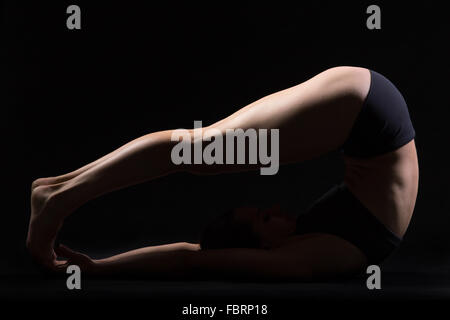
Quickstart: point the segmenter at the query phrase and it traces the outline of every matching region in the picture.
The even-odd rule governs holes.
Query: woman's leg
[[[146,138],[146,135],[133,140],[102,157],[95,160],[75,170],[58,176],[41,178],[36,179],[32,183],[31,190],[33,190],[39,186],[56,184],[64,182],[73,178],[93,167],[101,163],[115,155],[122,150],[137,142]]]
[[[368,69],[348,67],[337,67],[325,71],[303,83],[260,99],[205,129],[215,129],[225,136],[226,129],[279,129],[279,158],[281,164],[310,159],[338,148],[345,140],[349,133],[370,85],[370,75]],[[52,247],[56,233],[64,218],[84,203],[105,193],[156,178],[180,170],[200,174],[257,169],[259,165],[217,164],[174,165],[171,158],[171,150],[178,142],[171,141],[172,129],[147,135],[133,141],[110,154],[68,175],[66,180],[48,185],[42,185],[35,188],[32,194],[32,210],[27,245],[36,256],[49,260],[54,258]]]

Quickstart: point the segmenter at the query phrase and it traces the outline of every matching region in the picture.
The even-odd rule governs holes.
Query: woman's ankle
[[[69,180],[58,183],[46,185],[39,185],[32,190],[32,204],[35,210],[45,212],[45,214],[51,216],[50,218],[58,220],[62,220],[72,213],[76,208],[75,200],[70,198],[70,178]],[[35,212],[38,214],[41,212]]]
[[[70,214],[83,204],[79,201],[81,200],[81,195],[77,194],[76,185],[75,179],[69,179],[67,180],[52,186],[53,190],[50,201],[59,208],[59,217],[63,219],[70,215]]]

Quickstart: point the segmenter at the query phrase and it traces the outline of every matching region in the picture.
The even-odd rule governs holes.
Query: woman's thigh
[[[344,142],[349,134],[369,89],[370,83],[370,74],[367,69],[355,67],[336,67],[328,69],[306,81],[297,85],[262,98],[236,112],[228,117],[208,127],[218,129],[223,133],[228,129],[279,129],[279,141],[280,163],[286,163],[307,160],[339,148]]]
[[[253,170],[262,167],[260,135],[266,135],[266,154],[273,158],[273,151],[275,151],[278,164],[282,164],[305,161],[335,150],[342,146],[349,134],[369,89],[370,83],[370,73],[367,69],[355,67],[336,67],[327,70],[300,84],[264,97],[241,109],[226,118],[207,127],[201,128],[201,139],[195,137],[196,130],[190,130],[190,134],[194,136],[192,149],[196,149],[196,144],[200,143],[203,150],[209,145],[208,141],[216,141],[216,137],[220,135],[222,141],[228,141],[227,132],[240,130],[246,133],[252,130],[254,134],[256,143],[251,146],[248,138],[244,149],[246,162],[237,165],[236,155],[239,151],[237,146],[223,148],[223,159],[227,158],[233,147],[232,163],[223,161],[226,165],[213,163],[207,165],[201,163],[194,166],[190,165],[183,167],[184,170],[199,174],[209,174]],[[252,156],[252,149],[254,154],[258,158],[256,163],[247,160]],[[278,135],[273,139],[273,129],[278,129]],[[274,148],[274,139],[277,144]]]

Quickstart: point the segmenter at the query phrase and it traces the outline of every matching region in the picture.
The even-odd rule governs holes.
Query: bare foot
[[[56,191],[62,186],[59,185],[43,185],[33,188],[31,196],[31,211],[26,245],[30,253],[36,262],[52,269],[56,268],[61,262],[56,261],[56,255],[53,249],[55,239],[57,234],[63,223],[63,218],[59,211],[65,208],[60,205]]]

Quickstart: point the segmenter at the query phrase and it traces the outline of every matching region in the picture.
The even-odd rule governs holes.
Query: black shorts
[[[348,241],[357,247],[366,255],[369,264],[379,264],[393,252],[399,245],[402,239],[397,236],[382,223],[356,198],[344,183],[333,187],[321,197],[317,200],[304,212],[298,216],[296,234],[317,233],[325,233],[335,235],[343,239]]]
[[[378,72],[369,69],[371,77],[370,86],[369,90],[362,107],[354,123],[351,131],[344,144],[340,149],[345,155],[362,158],[375,156],[395,150],[404,145],[415,138],[415,131],[412,124],[406,102],[402,95],[392,82]]]

